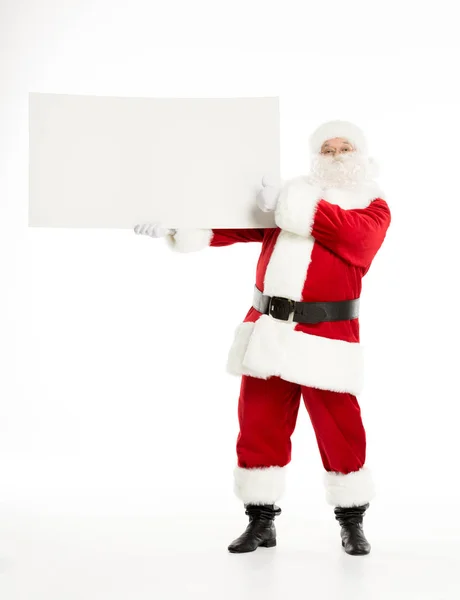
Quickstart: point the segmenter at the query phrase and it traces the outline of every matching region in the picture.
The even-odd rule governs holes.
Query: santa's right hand
[[[278,183],[265,176],[262,181],[262,187],[258,193],[256,197],[256,201],[259,208],[264,212],[270,212],[275,210],[277,205],[278,200],[281,192],[281,186],[276,184]]]
[[[141,235],[146,235],[153,238],[160,238],[164,237],[168,235],[175,235],[176,230],[163,227],[163,226],[157,223],[145,223],[143,224],[137,224],[134,228],[134,233]]]

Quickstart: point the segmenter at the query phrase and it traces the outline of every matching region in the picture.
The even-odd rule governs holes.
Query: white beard
[[[323,188],[338,188],[356,190],[369,183],[371,183],[378,173],[378,169],[376,163],[367,156],[356,152],[351,152],[348,154],[341,154],[337,158],[330,156],[319,154],[313,157],[311,164],[311,171],[307,178],[310,183],[318,185]]]

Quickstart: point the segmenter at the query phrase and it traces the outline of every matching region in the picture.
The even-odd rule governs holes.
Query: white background
[[[0,526],[0,589],[5,600],[100,598],[277,598],[456,599],[460,593],[455,571],[460,564],[459,484],[458,218],[459,54],[456,20],[447,3],[303,2],[155,2],[100,0],[73,2],[11,0],[0,4],[0,180],[1,332],[0,479],[2,507]],[[160,242],[117,231],[27,230],[27,97],[28,91],[133,96],[281,96],[283,178],[305,173],[307,167],[307,135],[322,120],[345,117],[362,125],[382,169],[382,181],[394,218],[384,245],[364,283],[361,326],[367,353],[366,389],[360,400],[368,436],[368,464],[374,471],[379,493],[365,521],[374,552],[363,559],[344,556],[339,546],[338,527],[324,500],[320,459],[305,411],[301,406],[283,515],[278,519],[279,546],[247,556],[228,556],[225,546],[243,530],[246,520],[232,490],[239,381],[224,373],[228,345],[251,300],[258,249],[255,245],[206,250],[189,256],[174,255]]]

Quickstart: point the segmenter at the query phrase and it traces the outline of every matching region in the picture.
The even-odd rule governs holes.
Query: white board
[[[158,222],[168,227],[265,227],[273,225],[272,217],[256,209],[255,198],[264,174],[278,179],[280,162],[279,109],[278,98],[196,99],[119,98],[32,93],[29,97],[29,225],[49,227],[131,228],[137,223]]]

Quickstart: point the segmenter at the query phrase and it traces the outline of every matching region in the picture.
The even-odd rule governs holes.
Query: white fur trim
[[[379,186],[373,182],[369,182],[355,189],[328,188],[323,191],[323,199],[332,204],[337,205],[346,210],[353,209],[366,208],[371,202],[377,198],[383,198],[383,193]]]
[[[227,367],[227,371],[231,374],[246,374],[242,361],[251,336],[254,328],[254,323],[248,322],[242,322],[235,331],[233,343],[228,354]]]
[[[337,138],[344,138],[351,142],[355,149],[363,154],[367,154],[367,142],[363,131],[356,125],[348,121],[334,120],[322,124],[314,131],[310,137],[310,149],[313,155],[319,153],[324,142],[330,139]]]
[[[234,471],[234,492],[236,496],[246,504],[274,504],[283,494],[285,489],[286,467],[274,466],[262,468],[242,468],[237,466]]]
[[[375,490],[371,472],[368,468],[362,467],[360,470],[346,474],[335,472],[326,472],[324,476],[324,482],[326,490],[326,499],[329,505],[343,507],[360,506],[370,502],[375,496]]]
[[[254,323],[242,323],[237,330],[229,354],[227,369],[231,374],[240,375],[244,374],[265,379],[271,376],[279,376],[284,379],[306,386],[340,392],[346,392],[358,395],[362,389],[363,369],[362,346],[358,343],[353,343],[321,337],[294,330],[295,323],[276,320],[269,315],[263,315]]]
[[[210,245],[211,240],[213,236],[213,231],[210,229],[178,229],[174,235],[167,235],[166,240],[168,244],[173,250],[184,253],[185,252],[192,252],[200,250]]]
[[[308,236],[311,232],[314,218],[314,214],[318,203],[322,196],[322,191],[320,187],[308,183],[304,177],[300,177],[292,180],[285,185],[282,190],[275,211],[275,221],[279,228],[304,237]]]
[[[312,252],[315,241],[311,236],[303,237],[282,229],[278,236],[269,261],[264,278],[264,294],[271,296],[276,296],[287,297],[297,301],[302,301],[302,293],[311,259]]]

